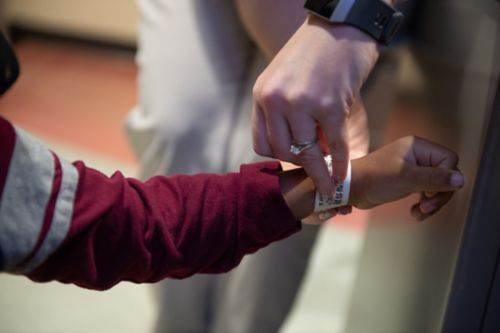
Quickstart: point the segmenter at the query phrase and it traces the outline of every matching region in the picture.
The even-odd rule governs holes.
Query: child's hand
[[[464,178],[457,168],[458,158],[455,153],[444,147],[417,137],[404,137],[364,157],[352,161],[352,179],[350,199],[350,204],[362,209],[368,209],[378,205],[401,199],[413,193],[421,192],[420,201],[412,207],[412,213],[417,219],[422,220],[430,216],[436,212],[449,201],[455,190],[463,186]]]

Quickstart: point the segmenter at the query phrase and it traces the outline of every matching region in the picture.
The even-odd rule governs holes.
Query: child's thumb
[[[460,171],[435,167],[418,167],[412,170],[415,172],[414,177],[411,177],[412,187],[419,192],[440,192],[457,190],[463,186],[465,181],[463,176]]]

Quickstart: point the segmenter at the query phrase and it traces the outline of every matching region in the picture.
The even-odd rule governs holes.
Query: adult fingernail
[[[341,206],[343,207],[339,207],[338,210],[341,215],[347,215],[351,213],[352,213],[352,207],[350,206]]]
[[[337,187],[341,184],[342,184],[343,181],[342,180],[339,176],[332,176],[332,181],[335,187]]]
[[[451,177],[451,178],[450,182],[451,186],[458,188],[462,187],[464,184],[464,179],[463,175],[457,172],[454,172]]]

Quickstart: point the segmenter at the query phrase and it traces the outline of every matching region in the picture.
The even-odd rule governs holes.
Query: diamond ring
[[[318,141],[319,140],[316,139],[307,141],[299,142],[293,142],[290,147],[290,152],[295,155],[297,156],[301,154],[304,150],[308,149],[315,145]]]

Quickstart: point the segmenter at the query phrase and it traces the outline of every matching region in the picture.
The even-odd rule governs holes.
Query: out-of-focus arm
[[[303,9],[304,0],[276,0],[271,2],[267,0],[236,0],[236,2],[240,17],[247,31],[263,52],[270,58],[274,56],[288,40],[304,21],[307,16],[307,12]]]

